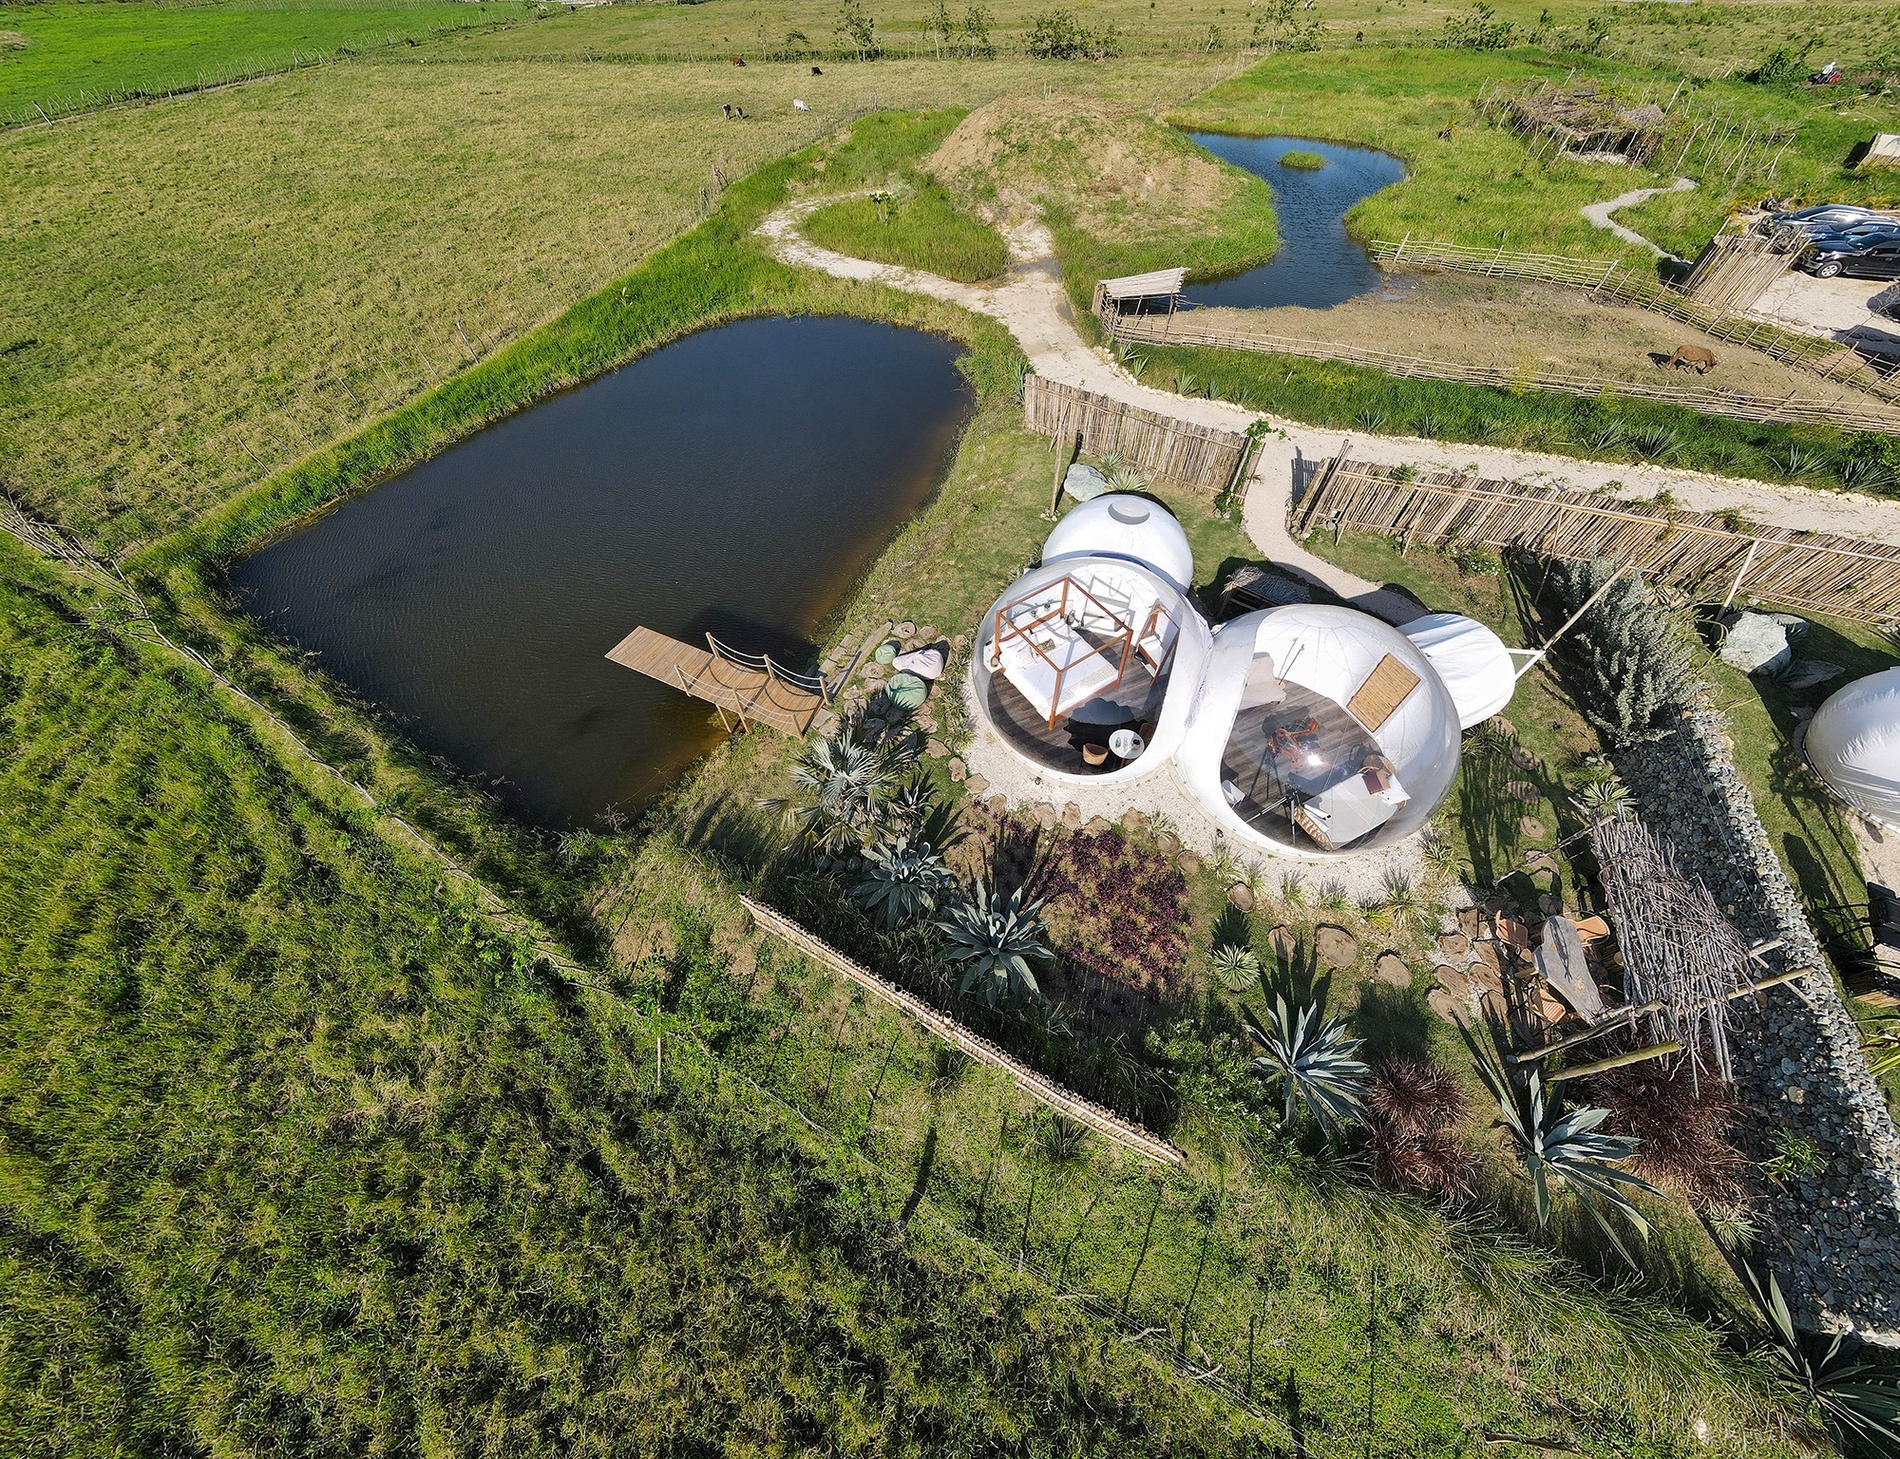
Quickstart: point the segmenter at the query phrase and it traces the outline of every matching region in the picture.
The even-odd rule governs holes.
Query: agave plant
[[[1258,957],[1251,948],[1233,945],[1215,947],[1210,957],[1209,969],[1219,982],[1230,991],[1240,993],[1253,986],[1261,978],[1262,966]]]
[[[1630,803],[1631,796],[1627,786],[1612,773],[1586,780],[1571,797],[1573,804],[1593,821],[1616,818]]]
[[[1655,1187],[1620,1166],[1635,1153],[1639,1141],[1599,1130],[1609,1111],[1580,1105],[1566,1110],[1560,1090],[1546,1099],[1540,1074],[1533,1068],[1516,1077],[1502,1055],[1502,1035],[1494,1029],[1487,1047],[1468,1025],[1458,1024],[1479,1076],[1500,1107],[1496,1127],[1503,1131],[1530,1178],[1539,1225],[1549,1225],[1554,1190],[1569,1189],[1630,1266],[1636,1264],[1605,1212],[1618,1213],[1647,1241],[1649,1224],[1628,1198],[1630,1189],[1657,1194]]]
[[[791,767],[792,779],[809,797],[804,803],[783,799],[761,801],[766,808],[780,811],[793,833],[793,846],[821,856],[834,857],[855,850],[882,829],[916,754],[902,743],[867,744],[848,728],[837,735],[812,742],[799,752]]]
[[[889,842],[874,845],[865,850],[860,877],[852,888],[855,899],[878,919],[884,930],[893,930],[918,916],[935,912],[944,895],[955,885],[955,879],[939,850],[929,842],[900,836]]]
[[[1024,901],[1021,887],[1006,895],[977,882],[965,898],[952,903],[938,924],[950,939],[946,957],[964,966],[959,991],[965,994],[977,988],[990,1006],[1042,1000],[1042,993],[1030,963],[1052,956],[1045,939],[1041,900]]]
[[[1243,1010],[1249,1033],[1261,1052],[1251,1061],[1255,1075],[1280,1088],[1283,1120],[1291,1124],[1297,1108],[1303,1105],[1329,1139],[1363,1110],[1369,1067],[1355,1056],[1362,1041],[1351,1036],[1342,1017],[1325,1014],[1327,980],[1312,985],[1280,971],[1268,989],[1268,1015],[1264,1025],[1251,1009]]]
[[[1763,1325],[1757,1355],[1792,1381],[1814,1405],[1843,1454],[1851,1459],[1871,1459],[1900,1452],[1900,1364],[1889,1354],[1841,1334],[1816,1334],[1799,1331],[1773,1272],[1757,1270],[1744,1259],[1731,1258]]]

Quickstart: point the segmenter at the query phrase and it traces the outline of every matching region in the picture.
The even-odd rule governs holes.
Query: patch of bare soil
[[[1176,234],[1195,223],[1211,223],[1237,198],[1243,183],[1175,131],[1132,109],[1100,100],[1066,95],[1046,98],[1005,96],[970,113],[931,156],[926,169],[991,222],[1015,222],[1043,203],[1058,207],[1094,236],[1132,238]]]
[[[1614,382],[1731,388],[1758,394],[1861,401],[1871,398],[1646,310],[1592,303],[1583,292],[1557,286],[1447,275],[1405,275],[1402,289],[1352,300],[1328,310],[1280,308],[1266,310],[1210,309],[1192,311],[1192,322],[1200,327],[1310,339],[1459,363],[1490,366],[1521,372],[1526,379],[1539,373],[1582,375]],[[1705,376],[1664,364],[1678,346],[1697,345],[1712,351],[1719,363]]]

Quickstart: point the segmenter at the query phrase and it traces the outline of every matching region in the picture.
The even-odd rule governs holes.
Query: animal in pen
[[[1706,375],[1719,363],[1714,353],[1706,347],[1691,344],[1678,346],[1667,362],[1674,369],[1692,369],[1699,375]]]

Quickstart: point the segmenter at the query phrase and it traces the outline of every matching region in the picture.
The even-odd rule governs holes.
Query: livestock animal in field
[[[808,113],[811,109],[807,103],[801,99],[794,98],[792,104],[795,110]]]
[[[731,56],[731,64],[736,67],[744,67],[746,64],[745,60],[740,56]]]
[[[1679,345],[1669,359],[1668,364],[1676,369],[1691,368],[1699,375],[1705,375],[1717,366],[1717,357],[1707,347],[1696,345]]]
[[[823,74],[822,69],[816,65],[811,66],[811,74],[814,76],[822,76]]]

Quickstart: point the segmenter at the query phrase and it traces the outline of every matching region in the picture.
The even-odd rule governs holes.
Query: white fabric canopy
[[[1850,683],[1831,696],[1816,713],[1807,731],[1805,746],[1811,766],[1842,799],[1881,825],[1900,830],[1900,668],[1893,668]]]
[[[1504,642],[1491,629],[1474,619],[1451,613],[1434,613],[1405,624],[1400,630],[1426,654],[1453,698],[1458,710],[1461,729],[1468,729],[1501,712],[1510,703],[1516,682],[1515,669]]]

